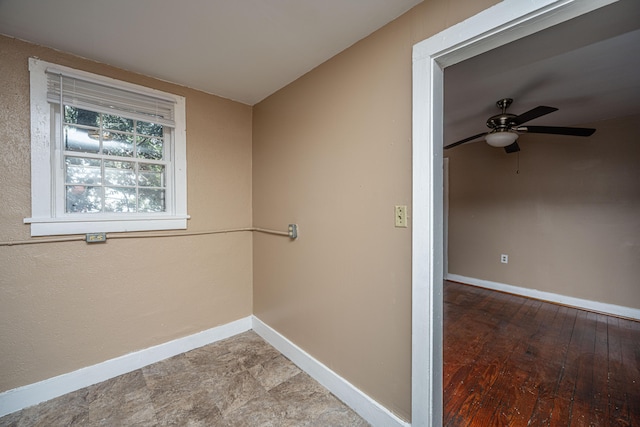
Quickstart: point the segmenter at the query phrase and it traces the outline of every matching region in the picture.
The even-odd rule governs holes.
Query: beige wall
[[[394,205],[411,205],[411,57],[412,45],[491,5],[494,1],[427,1],[254,107],[253,176],[255,226],[273,227],[284,222],[298,222],[300,237],[296,242],[274,241],[258,235],[254,241],[254,314],[400,417],[409,419],[411,403],[411,229],[394,228]]]
[[[300,224],[300,239],[295,242],[245,234],[149,239],[111,240],[104,245],[88,246],[80,242],[24,246],[0,247],[0,364],[3,368],[0,391],[28,384],[244,317],[252,312],[277,330],[402,418],[410,419],[410,308],[411,230],[393,228],[393,205],[411,203],[411,46],[493,4],[498,0],[429,0],[254,107],[250,107],[0,36],[0,92],[3,103],[0,119],[0,186],[4,200],[0,207],[0,240],[28,239],[28,228],[21,219],[29,216],[29,115],[27,58],[31,56],[180,94],[187,97],[190,230],[204,230],[250,225],[265,227],[280,228],[291,221]]]
[[[244,317],[251,312],[402,418],[410,419],[411,229],[393,228],[393,205],[411,205],[411,45],[492,5],[497,0],[429,0],[254,107],[250,107],[0,36],[0,91],[3,107],[0,113],[0,240],[25,239],[29,233],[21,218],[29,216],[28,56],[32,56],[180,94],[187,98],[190,231],[251,225],[276,228],[293,221],[301,227],[298,241],[243,234],[149,239],[112,240],[104,245],[88,246],[80,242],[0,248],[0,367],[0,391],[28,384]],[[515,159],[476,145],[451,153],[450,272],[630,307],[640,307],[639,293],[632,278],[639,274],[638,169],[638,116],[626,121],[597,123],[598,133],[578,150],[546,139],[522,146],[519,175],[515,175]],[[498,263],[499,253],[511,255],[507,267]]]
[[[0,247],[0,392],[39,381],[248,316],[252,309],[252,236],[248,233],[237,234],[145,239],[110,240],[105,244],[89,245],[79,242]],[[44,60],[175,93],[186,97],[187,117],[188,205],[190,231],[251,226],[251,107],[11,39],[0,36],[0,193],[0,241],[29,239],[29,226],[22,223],[23,218],[30,216],[30,136],[28,56],[36,56]]]
[[[489,147],[482,143],[470,144],[447,152],[450,164],[449,271],[455,274],[628,307],[640,308],[640,197],[640,115],[585,125],[598,129],[592,137],[581,139],[542,135],[527,135],[521,138],[520,173],[516,175],[517,157]],[[509,264],[500,264],[501,253],[509,254]]]

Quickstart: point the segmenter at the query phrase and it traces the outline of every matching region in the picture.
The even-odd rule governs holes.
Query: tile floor
[[[218,342],[171,358],[104,382],[80,390],[0,418],[0,426],[162,426],[166,425],[242,427],[265,426],[315,426],[320,427],[369,426],[364,420],[252,331]]]

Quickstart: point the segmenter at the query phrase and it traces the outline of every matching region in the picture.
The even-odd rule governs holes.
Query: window
[[[185,101],[182,97],[60,66],[30,58],[31,92],[32,216],[24,221],[31,224],[31,236],[81,233],[179,229],[186,229],[186,158]]]

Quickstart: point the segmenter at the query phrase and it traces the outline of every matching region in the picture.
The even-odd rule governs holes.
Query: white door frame
[[[505,0],[479,14],[415,45],[413,49],[413,173],[412,276],[412,426],[439,426],[442,422],[443,411],[442,394],[442,322],[443,240],[443,86],[444,68],[497,47],[617,1],[613,0]]]

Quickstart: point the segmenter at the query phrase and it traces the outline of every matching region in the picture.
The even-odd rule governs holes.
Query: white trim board
[[[251,329],[251,317],[247,317],[208,330],[135,352],[49,379],[0,393],[0,417],[83,388],[118,376],[183,353],[233,336]]]
[[[253,330],[266,341],[341,400],[374,427],[409,427],[410,424],[402,420],[343,378],[289,340],[253,315],[252,322]]]
[[[589,311],[627,318],[636,320],[640,320],[640,309],[599,302],[533,289],[520,287],[497,282],[463,276],[455,274],[447,274],[444,279],[493,290],[504,292],[516,295],[540,300],[572,307]]]

